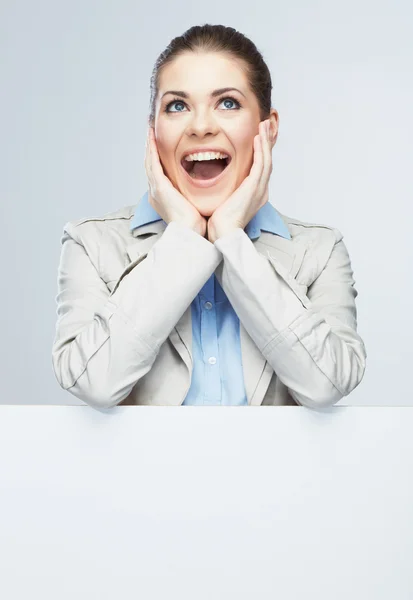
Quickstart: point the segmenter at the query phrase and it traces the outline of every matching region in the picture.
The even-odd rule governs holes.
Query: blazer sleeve
[[[291,395],[299,404],[312,408],[320,408],[332,405],[350,393],[362,380],[366,365],[366,352],[364,344],[357,332],[357,315],[355,301],[357,297],[349,255],[340,232],[336,229],[336,240],[326,265],[305,294],[294,278],[288,276],[284,267],[268,253],[268,259],[257,251],[247,234],[242,229],[238,228],[215,241],[215,245],[223,255],[222,276],[222,286],[245,328],[282,382],[287,386]]]
[[[191,302],[222,260],[222,256],[214,245],[185,225],[174,221],[169,223],[161,237],[154,245],[117,284],[115,290],[110,293],[88,254],[79,232],[79,227],[68,223],[64,229],[58,274],[57,315],[56,331],[52,351],[52,362],[54,373],[61,387],[95,408],[111,408],[126,398],[137,381],[151,369],[161,346]]]

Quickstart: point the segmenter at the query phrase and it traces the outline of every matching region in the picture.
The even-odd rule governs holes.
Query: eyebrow
[[[213,91],[210,95],[211,97],[215,97],[227,92],[232,91],[236,91],[238,92],[246,98],[245,94],[238,89],[234,87],[227,87],[223,88],[220,88]],[[161,100],[165,95],[170,94],[171,94],[185,98],[189,98],[189,94],[181,90],[169,90],[162,95]]]

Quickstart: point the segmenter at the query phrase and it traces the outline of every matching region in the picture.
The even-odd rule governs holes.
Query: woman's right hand
[[[168,224],[172,221],[177,221],[190,227],[200,235],[205,237],[207,225],[207,221],[189,201],[175,188],[170,180],[165,174],[162,167],[157,149],[153,127],[149,126],[146,146],[145,167],[149,185],[149,202],[166,223]]]

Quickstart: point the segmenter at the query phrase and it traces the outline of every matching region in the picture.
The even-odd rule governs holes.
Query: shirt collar
[[[274,207],[268,202],[260,208],[256,214],[247,225],[244,230],[251,239],[256,239],[260,237],[262,231],[269,232],[278,235],[287,239],[292,239],[287,227],[282,218]],[[133,217],[130,226],[131,231],[135,230],[143,226],[153,222],[163,220],[160,216],[150,204],[148,198],[149,194],[147,190],[138,203]]]

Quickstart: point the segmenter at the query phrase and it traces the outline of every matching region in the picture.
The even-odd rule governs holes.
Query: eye
[[[165,113],[182,112],[184,111],[180,109],[178,110],[170,110],[170,108],[174,105],[180,105],[185,106],[185,103],[183,101],[176,98],[165,106]],[[230,102],[235,103],[236,106],[233,108],[229,108],[229,110],[237,110],[242,107],[241,106],[239,102],[234,98],[230,96],[229,96],[222,98],[219,102],[220,104],[224,102]]]
[[[177,100],[175,100],[171,102],[165,107],[165,112],[178,112],[182,112],[182,110],[172,111],[170,109],[170,107],[176,104],[179,104],[184,105],[184,102]]]
[[[240,108],[240,104],[235,98],[231,97],[227,97],[223,99],[222,98],[221,102],[228,101],[236,104],[235,110],[236,109]]]

